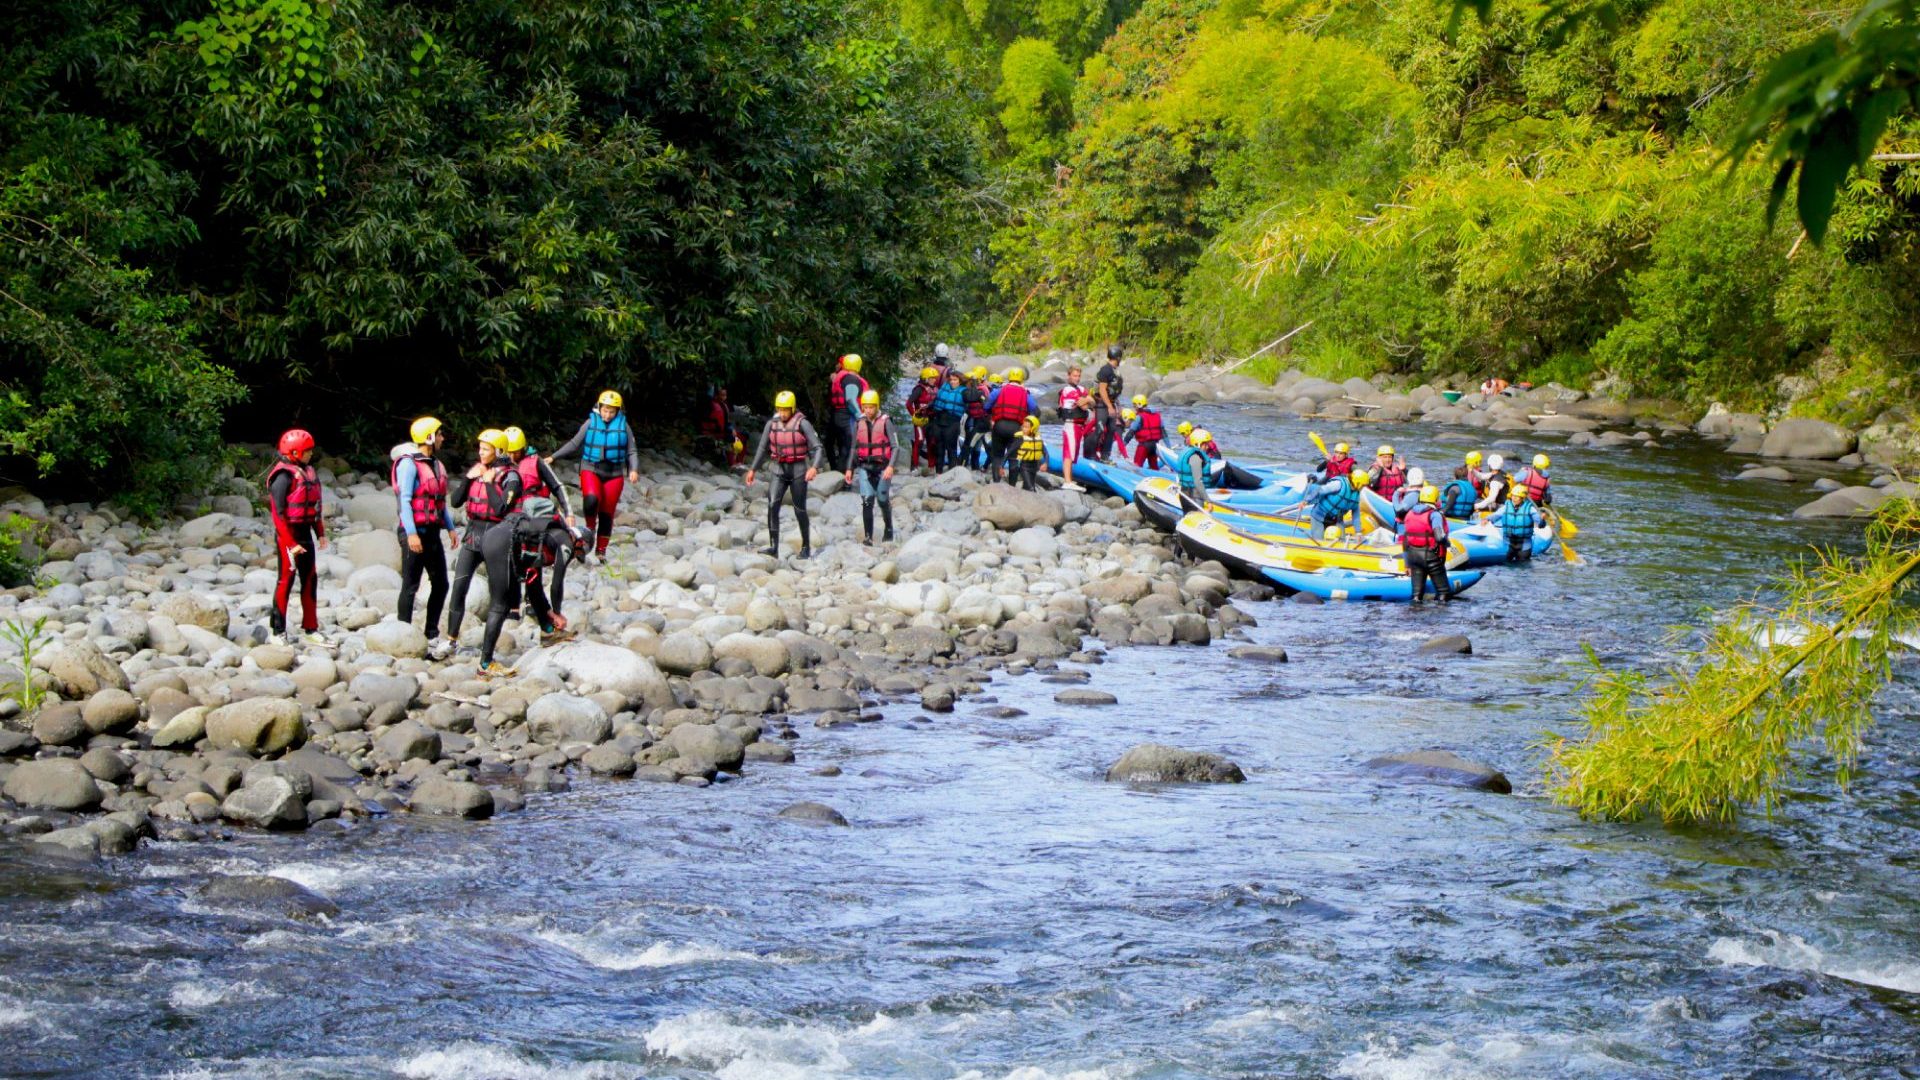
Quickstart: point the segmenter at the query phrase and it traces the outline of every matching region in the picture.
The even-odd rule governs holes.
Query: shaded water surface
[[[1061,708],[1037,676],[996,679],[988,694],[1027,715],[987,719],[982,701],[921,723],[905,704],[856,729],[804,730],[798,767],[765,767],[708,791],[592,782],[478,826],[395,819],[326,834],[154,847],[85,872],[0,847],[0,1072],[30,1076],[507,1077],[971,1077],[1889,1075],[1915,1070],[1920,961],[1915,663],[1905,657],[1851,791],[1810,779],[1777,819],[1716,832],[1583,824],[1539,795],[1537,738],[1573,716],[1584,641],[1615,662],[1656,659],[1665,628],[1752,592],[1775,562],[1807,541],[1850,542],[1850,528],[1787,519],[1808,488],[1730,482],[1739,461],[1704,446],[1658,452],[1569,450],[1555,442],[1556,472],[1590,564],[1498,571],[1453,610],[1252,604],[1254,642],[1285,645],[1291,664],[1254,667],[1211,649],[1113,649],[1090,683],[1120,696],[1116,708]],[[1249,773],[1245,785],[1151,791],[1102,784],[1102,770],[1129,745],[1150,740],[1227,753]],[[338,917],[309,921],[200,906],[189,885],[206,872],[274,872],[337,902]],[[1374,754],[1439,745],[1507,769],[1520,790],[1507,797],[1386,781],[1361,767]],[[1232,452],[1304,460],[1305,428],[1249,413],[1198,410]],[[1430,467],[1466,449],[1415,428],[1370,429]],[[854,827],[815,829],[772,816],[797,798],[832,803]],[[1415,659],[1408,647],[1439,631],[1470,634],[1472,658]]]

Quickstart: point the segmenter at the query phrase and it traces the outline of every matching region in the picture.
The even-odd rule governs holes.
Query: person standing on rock
[[[317,571],[315,552],[326,547],[321,485],[316,468],[310,463],[315,443],[311,434],[299,428],[286,431],[278,442],[278,458],[268,472],[266,484],[268,508],[276,539],[278,574],[269,629],[273,640],[285,641],[290,594],[296,575],[300,582],[302,610],[302,634],[307,643],[317,645],[330,644],[318,631]]]
[[[464,509],[466,524],[463,541],[455,561],[451,598],[447,610],[446,631],[447,639],[457,647],[472,578],[484,558],[480,543],[487,532],[504,519],[520,504],[525,490],[522,475],[507,459],[508,436],[498,429],[487,429],[478,436],[477,460],[463,476],[454,480],[448,501],[453,508]]]
[[[894,534],[890,489],[898,446],[889,417],[881,410],[878,392],[869,390],[860,397],[862,415],[854,429],[853,467],[843,477],[850,487],[858,475],[858,493],[862,502],[863,545],[872,545],[875,504],[879,505],[884,521],[883,542],[893,542]],[[953,381],[958,383],[958,373],[954,372]]]
[[[923,460],[932,464],[933,457],[930,441],[930,429],[933,405],[939,390],[939,371],[930,365],[921,369],[920,378],[910,390],[905,401],[905,407],[913,426],[910,466],[917,469]]]
[[[550,605],[541,585],[540,571],[546,560],[574,542],[573,534],[560,525],[551,499],[526,499],[520,508],[486,530],[479,542],[487,572],[490,604],[480,652],[481,676],[490,677],[512,675],[512,670],[494,661],[495,651],[506,620],[518,610],[522,599],[532,610],[542,632],[542,644],[554,644],[569,637],[564,616]]]
[[[1061,472],[1064,479],[1063,489],[1078,492],[1086,490],[1073,479],[1074,464],[1081,458],[1084,438],[1091,429],[1090,392],[1081,386],[1082,370],[1080,366],[1071,366],[1066,373],[1067,383],[1059,392],[1058,410],[1062,426]]]
[[[1505,504],[1507,493],[1513,489],[1513,481],[1504,469],[1504,457],[1499,454],[1491,454],[1486,459],[1488,471],[1480,500],[1476,504],[1476,510],[1496,512]]]
[[[712,391],[698,426],[698,433],[709,457],[718,467],[730,469],[739,465],[743,454],[739,433],[733,422],[726,387],[715,387]]]
[[[969,469],[980,470],[982,449],[990,433],[991,423],[987,406],[990,395],[987,370],[982,366],[977,366],[969,373],[970,384],[963,395],[967,418],[962,456],[964,463]]]
[[[932,466],[935,472],[943,472],[959,464],[963,426],[967,417],[965,397],[966,389],[963,374],[956,369],[945,369],[943,383],[932,403],[930,428],[932,453]],[[866,412],[862,395],[863,417]]]
[[[1134,417],[1123,440],[1134,442],[1133,460],[1136,465],[1148,468],[1160,468],[1159,447],[1165,436],[1164,423],[1160,412],[1149,407],[1148,398],[1143,394],[1138,394],[1133,397]]]
[[[1016,366],[1006,371],[1006,383],[992,394],[988,403],[989,416],[993,423],[989,451],[989,471],[993,483],[1004,482],[1005,472],[1013,468],[1016,446],[1026,418],[1037,413],[1033,397],[1024,385],[1025,373],[1023,368]]]
[[[861,355],[850,353],[840,357],[830,378],[828,391],[829,421],[825,437],[829,440],[826,448],[827,458],[838,468],[845,469],[851,461],[853,424],[858,414],[858,398],[870,388],[861,375],[863,360]]]
[[[410,624],[422,572],[430,581],[424,632],[432,659],[444,659],[451,647],[440,639],[441,616],[448,592],[446,557],[442,538],[446,535],[457,550],[459,540],[447,501],[449,484],[445,469],[435,456],[445,441],[441,423],[431,416],[418,418],[411,426],[412,450],[395,461],[391,478],[397,498],[400,532],[403,540],[402,583],[397,610],[399,621]]]
[[[564,518],[568,526],[576,525],[576,521],[563,485],[546,461],[530,448],[524,431],[516,426],[509,426],[502,431],[508,457],[519,476],[521,499],[547,498],[555,501],[558,514]],[[518,503],[509,510],[520,509]]]
[[[625,414],[622,394],[610,389],[600,395],[594,408],[575,436],[551,455],[554,460],[578,454],[582,463],[580,482],[586,523],[595,530],[594,556],[604,559],[610,541],[619,502],[625,483],[639,480],[637,441]]]
[[[1354,470],[1348,473],[1330,478],[1309,489],[1306,496],[1311,501],[1310,514],[1313,535],[1321,535],[1328,526],[1346,526],[1351,515],[1351,527],[1356,534],[1360,533],[1359,491],[1367,484],[1369,477],[1365,470]]]
[[[1423,603],[1426,584],[1431,579],[1437,599],[1443,603],[1452,601],[1452,591],[1446,565],[1449,526],[1446,517],[1438,508],[1439,491],[1429,484],[1418,491],[1418,502],[1397,525],[1394,536],[1403,549],[1403,561],[1411,581],[1411,603]]]
[[[1093,404],[1094,422],[1092,444],[1088,449],[1088,456],[1104,462],[1110,460],[1112,443],[1117,430],[1114,419],[1120,407],[1124,381],[1118,369],[1123,357],[1123,349],[1118,343],[1107,347],[1106,362],[1096,371]]]
[[[822,458],[821,442],[811,423],[798,411],[795,395],[790,391],[780,391],[775,398],[776,415],[763,429],[758,445],[744,478],[744,483],[750,487],[760,467],[771,458],[774,468],[769,487],[768,523],[769,545],[764,554],[779,558],[780,501],[790,491],[801,540],[800,559],[811,558],[810,521],[807,506],[807,487],[816,477]],[[849,434],[851,456],[851,428]]]

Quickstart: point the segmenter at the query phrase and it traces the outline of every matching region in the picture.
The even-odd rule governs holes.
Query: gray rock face
[[[340,910],[334,903],[290,880],[266,875],[224,875],[210,878],[195,889],[196,896],[212,906],[305,919],[337,916]]]
[[[206,716],[205,734],[212,749],[232,749],[258,755],[272,754],[304,742],[308,733],[300,706],[291,700],[276,698],[253,698],[215,709]]]
[[[1765,437],[1760,446],[1761,456],[1769,457],[1826,460],[1835,460],[1853,451],[1858,442],[1855,435],[1843,427],[1826,421],[1803,418],[1789,418],[1780,421]]]
[[[1148,744],[1133,746],[1108,771],[1106,779],[1111,782],[1162,783],[1239,783],[1245,780],[1244,773],[1236,764],[1217,754],[1184,750],[1160,744]]]
[[[418,697],[420,689],[419,683],[410,676],[399,676],[370,671],[355,676],[349,685],[349,691],[353,697],[369,705],[396,704],[403,709],[410,707]]]
[[[744,761],[745,743],[730,730],[707,724],[682,724],[666,734],[663,742],[677,752],[681,758],[708,762],[718,769],[731,772],[738,772]]]
[[[349,537],[339,545],[339,549],[356,569],[374,566],[390,568],[396,571],[400,570],[402,554],[399,542],[392,529],[377,529]],[[389,504],[384,508],[390,512],[393,507]]]
[[[305,803],[294,783],[282,776],[263,776],[229,795],[221,805],[221,815],[231,821],[265,829],[304,827],[307,821]]]
[[[23,807],[69,811],[82,810],[98,805],[102,796],[93,776],[78,761],[57,758],[25,762],[15,767],[5,780],[4,795]]]
[[[1115,604],[1133,604],[1149,595],[1152,590],[1152,580],[1145,574],[1129,572],[1091,582],[1081,587],[1081,592],[1089,601],[1104,605]]]
[[[1229,658],[1265,663],[1287,663],[1289,658],[1285,649],[1280,647],[1256,646],[1238,646],[1228,650]]]
[[[1059,704],[1089,706],[1101,706],[1118,704],[1118,698],[1111,693],[1091,689],[1076,688],[1061,691],[1055,694],[1054,700]]]
[[[613,725],[604,709],[592,700],[571,694],[544,694],[527,707],[527,728],[537,742],[559,747],[568,743],[603,743],[613,731]]]
[[[799,802],[790,805],[778,812],[778,817],[813,825],[846,827],[849,823],[840,812],[829,806],[815,802]]]
[[[1854,486],[1832,491],[1809,503],[1796,508],[1792,515],[1797,518],[1869,517],[1887,497],[1883,490],[1865,486]]]
[[[1470,640],[1462,635],[1441,635],[1428,640],[1417,648],[1416,653],[1423,655],[1465,655],[1473,653]]]
[[[554,647],[538,649],[522,658],[519,667],[527,675],[558,674],[565,682],[621,694],[629,701],[644,701],[651,707],[671,707],[671,692],[664,677],[652,661],[628,649],[586,640],[575,640]]]
[[[495,808],[492,794],[484,787],[476,783],[435,778],[424,782],[413,792],[408,808],[415,813],[476,819],[483,819],[491,816]]]
[[[1036,526],[1056,530],[1065,523],[1066,515],[1060,501],[1050,494],[1030,492],[1003,484],[991,484],[978,489],[973,496],[973,507],[977,517],[1006,532]]]
[[[130,730],[139,719],[139,703],[126,689],[107,688],[101,690],[88,699],[82,709],[82,718],[87,730],[93,734],[119,734]]]
[[[1462,758],[1450,752],[1441,750],[1427,750],[1381,756],[1367,761],[1367,767],[1395,777],[1491,791],[1504,794],[1512,791],[1511,783],[1504,774],[1488,766]]]

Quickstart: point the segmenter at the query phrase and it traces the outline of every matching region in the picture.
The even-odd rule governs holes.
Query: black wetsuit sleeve
[[[581,426],[573,437],[557,450],[547,456],[551,459],[558,459],[579,454],[584,446],[589,426],[589,422],[582,422]]]
[[[538,474],[541,480],[548,488],[562,516],[572,516],[572,511],[565,488],[544,459],[536,459]]]
[[[287,514],[287,509],[293,478],[290,473],[282,471],[274,474],[268,485],[269,505],[270,513],[284,520]]]
[[[448,505],[454,508],[460,508],[464,506],[470,494],[472,479],[463,473],[450,479],[448,494]]]
[[[523,480],[516,470],[509,469],[504,471],[504,480],[493,488],[491,509],[497,517],[504,517],[508,511],[520,497],[524,487]]]

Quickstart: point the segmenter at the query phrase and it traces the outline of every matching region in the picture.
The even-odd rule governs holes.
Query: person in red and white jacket
[[[1082,369],[1076,365],[1067,371],[1067,384],[1059,391],[1058,410],[1062,425],[1062,464],[1063,488],[1072,491],[1085,491],[1073,478],[1073,465],[1082,456],[1081,451],[1084,438],[1092,429],[1092,393],[1081,385]]]
[[[310,644],[329,645],[318,629],[317,572],[315,553],[326,545],[322,486],[311,460],[315,440],[307,430],[292,429],[282,434],[278,445],[279,457],[268,473],[266,484],[268,507],[276,538],[278,576],[269,626],[273,640],[287,641],[286,625],[291,589],[297,576],[300,582],[302,607],[301,636]]]

